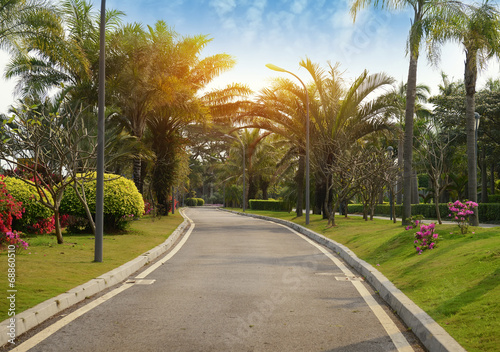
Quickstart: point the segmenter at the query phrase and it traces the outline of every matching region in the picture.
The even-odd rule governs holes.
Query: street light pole
[[[310,148],[309,143],[310,145],[309,137],[310,133],[309,129],[310,129],[309,103],[309,94],[306,86],[302,80],[298,76],[293,73],[275,65],[271,64],[266,64],[266,67],[272,70],[279,72],[284,72],[290,74],[296,78],[302,85],[306,94],[306,148],[306,196],[306,217],[305,221],[306,225],[309,224],[310,212],[310,174],[309,176],[310,168]]]
[[[94,262],[103,262],[103,229],[104,193],[104,152],[105,138],[104,134],[105,124],[105,43],[105,20],[106,16],[105,5],[105,0],[101,0],[100,33],[99,69],[98,106],[98,137],[97,160],[96,187],[96,226],[94,258]]]

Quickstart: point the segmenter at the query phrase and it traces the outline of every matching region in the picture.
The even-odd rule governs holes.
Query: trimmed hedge
[[[488,199],[489,203],[500,203],[500,195],[488,195]]]
[[[34,225],[41,220],[49,219],[54,215],[53,211],[46,207],[37,200],[37,191],[35,186],[30,185],[19,179],[12,177],[5,177],[3,180],[9,193],[18,201],[22,202],[25,211],[21,219],[14,219],[13,224],[13,228],[20,231],[31,231],[33,226]],[[47,193],[47,196],[51,199],[51,195]]]
[[[203,199],[201,198],[186,198],[185,201],[186,206],[203,206],[205,203]]]
[[[253,200],[249,200],[249,203],[250,209],[255,210],[278,211],[286,211],[290,212],[291,208],[287,202],[276,200],[259,200],[251,199]]]
[[[500,222],[500,204],[496,203],[479,203],[479,222]],[[412,206],[412,215],[423,215],[425,219],[436,219],[437,217],[434,204],[416,204]],[[386,204],[378,204],[375,208],[375,215],[388,216],[390,215],[390,205]],[[442,220],[448,220],[449,211],[448,204],[439,204],[440,211]],[[349,204],[348,209],[348,213],[363,213],[363,206],[360,204]],[[395,211],[397,218],[402,216],[402,205],[395,205]]]
[[[111,174],[104,174],[104,227],[108,230],[119,230],[123,228],[127,220],[131,218],[137,218],[143,215],[144,209],[144,202],[133,181],[127,179],[123,177]],[[86,218],[86,213],[75,192],[72,187],[66,187],[61,205],[61,213],[72,215],[84,218]],[[95,215],[96,204],[95,200],[96,196],[96,179],[84,183],[87,203],[91,212]]]

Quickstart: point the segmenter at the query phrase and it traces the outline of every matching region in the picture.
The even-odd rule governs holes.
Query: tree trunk
[[[320,215],[324,212],[323,211],[324,202],[326,195],[326,190],[325,181],[323,177],[322,177],[318,174],[316,174],[315,197],[315,203],[313,209],[313,214]],[[324,215],[322,219],[325,219]]]
[[[258,188],[255,181],[255,177],[251,174],[249,174],[248,177],[248,196],[246,200],[247,206],[250,199],[256,199],[257,191],[258,193]]]
[[[495,193],[495,170],[496,160],[493,159],[491,163],[491,167],[490,182],[490,194],[494,195]]]
[[[418,177],[415,169],[412,172],[412,177],[411,181],[412,187],[411,191],[412,193],[411,197],[412,199],[411,204],[420,204],[419,200],[418,181]]]
[[[133,180],[138,190],[142,195],[143,193],[143,187],[142,176],[141,159],[137,158],[133,160]]]
[[[486,156],[486,149],[483,145],[482,151],[481,164],[481,184],[482,182],[481,191],[481,202],[484,203],[488,203],[488,179],[487,175]]]
[[[404,151],[403,156],[404,162],[403,185],[403,209],[402,224],[406,225],[410,223],[411,213],[411,193],[412,163],[413,141],[413,132],[416,91],[418,55],[418,43],[417,48],[410,43],[411,47],[410,60],[407,85],[406,98],[405,124],[404,139]]]
[[[295,178],[297,189],[296,215],[299,217],[303,216],[303,210],[304,188],[305,166],[305,156],[301,154],[299,157],[298,169]]]
[[[477,77],[477,50],[466,50],[466,57],[464,78],[466,93],[466,98],[465,102],[466,106],[466,142],[467,150],[468,172],[468,197],[470,201],[477,202],[477,167],[476,152],[475,129],[475,92]],[[471,215],[470,220],[471,225],[475,226],[479,225],[477,208],[475,208],[474,215]]]
[[[58,204],[54,206],[54,212],[55,228],[55,232],[58,244],[63,244],[64,242],[62,234],[62,232],[59,214],[59,204]]]
[[[399,134],[398,145],[398,167],[399,169],[396,186],[396,198],[397,196],[396,203],[400,206],[402,202],[403,188],[403,175],[401,171],[402,169],[403,171],[403,163],[404,143],[402,130]]]
[[[434,181],[434,190],[435,188],[434,197],[435,208],[437,219],[439,224],[442,224],[442,221],[440,213],[439,204],[439,198],[440,194],[439,190],[440,188],[437,176]]]

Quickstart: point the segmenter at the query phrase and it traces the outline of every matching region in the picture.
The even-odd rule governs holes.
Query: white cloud
[[[301,14],[307,6],[307,0],[294,0],[291,6],[291,11],[296,14]]]
[[[215,9],[217,13],[220,17],[223,17],[234,10],[236,6],[235,0],[214,0],[210,1],[209,6]]]

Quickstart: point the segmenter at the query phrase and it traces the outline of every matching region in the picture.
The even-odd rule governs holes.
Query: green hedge
[[[39,220],[51,218],[54,214],[53,211],[46,207],[37,200],[37,191],[35,186],[30,185],[19,179],[12,177],[5,177],[4,182],[9,193],[18,201],[22,202],[25,211],[21,219],[14,219],[13,224],[13,228],[17,230],[24,231],[29,230],[31,226],[35,225]],[[50,194],[47,194],[52,203],[52,198]]]
[[[500,203],[500,195],[488,195],[488,202],[491,203]]]
[[[253,200],[249,200],[250,209],[255,210],[277,211],[291,211],[291,207],[287,204],[287,202],[276,200],[257,200],[251,199]]]
[[[144,212],[144,202],[142,196],[138,191],[133,181],[117,175],[109,174],[104,174],[104,226],[106,230],[121,230],[125,225],[127,220],[140,217]],[[66,187],[60,209],[61,213],[86,218],[86,213],[75,192],[72,187]],[[86,195],[87,203],[91,212],[95,214],[96,205],[95,201],[96,195],[96,179],[85,182],[84,186]]]
[[[186,206],[203,206],[205,202],[204,201],[202,198],[186,198],[185,201]]]
[[[479,222],[500,222],[500,204],[496,203],[479,203]],[[417,204],[412,206],[412,215],[423,215],[425,219],[436,219],[437,217],[434,204]],[[378,204],[375,208],[375,215],[386,216],[390,216],[390,206],[387,204]],[[348,209],[348,213],[363,213],[363,206],[360,204],[349,204]],[[448,204],[439,204],[439,207],[442,220],[447,220],[449,213]],[[402,205],[395,205],[395,212],[397,217],[401,217],[402,213]]]

